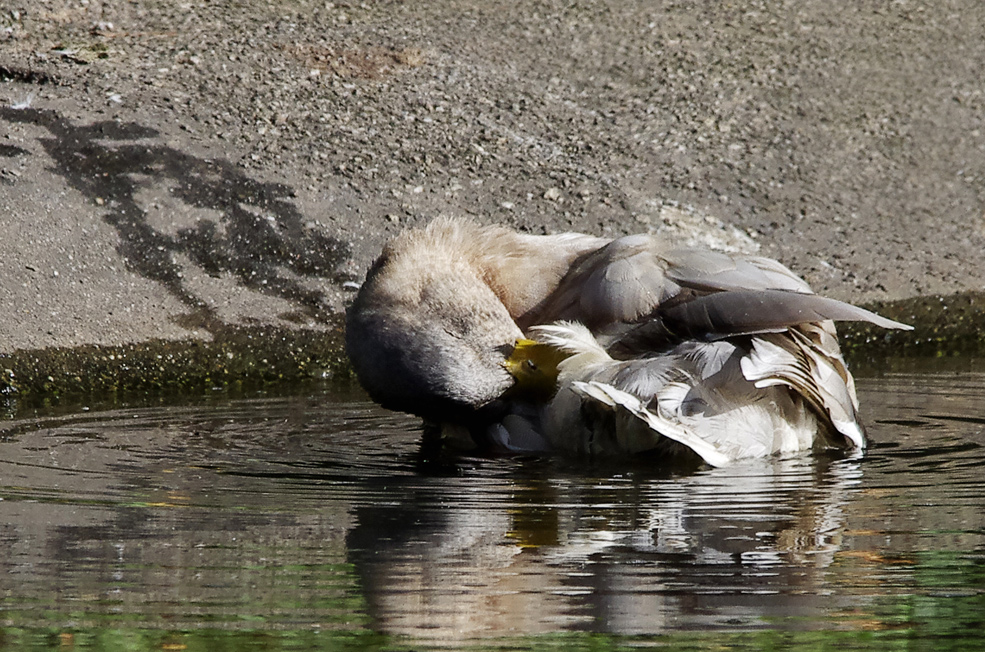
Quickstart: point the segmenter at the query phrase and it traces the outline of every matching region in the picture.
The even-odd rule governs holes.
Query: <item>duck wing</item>
[[[673,249],[660,255],[666,265],[665,277],[681,286],[705,292],[776,289],[804,293],[813,293],[805,281],[776,260],[754,256],[732,255],[721,252],[690,249]]]
[[[679,285],[666,277],[667,264],[659,255],[660,243],[652,236],[640,234],[617,239],[587,255],[573,265],[558,286],[557,290],[538,307],[536,324],[564,320],[582,322],[594,331],[609,324],[635,321],[651,312],[657,306],[679,293],[681,289]]]
[[[584,256],[574,264],[555,290],[536,310],[538,323],[560,320],[581,321],[594,332],[620,331],[620,324],[657,322],[656,330],[665,329],[682,337],[710,337],[778,331],[797,324],[829,319],[836,321],[866,321],[885,328],[906,329],[910,327],[844,302],[815,295],[805,281],[777,261],[768,258],[690,249],[665,249],[656,237],[641,234],[620,238]]]
[[[623,359],[664,349],[680,341],[691,339],[707,341],[737,336],[772,333],[781,333],[794,326],[825,321],[866,321],[887,329],[912,330],[911,326],[885,318],[871,311],[834,299],[794,291],[775,289],[721,291],[711,294],[697,295],[685,290],[663,305],[657,306],[651,314],[632,325],[614,325],[607,330],[604,340],[607,347],[614,356]]]
[[[654,316],[665,322],[670,329],[692,336],[721,336],[772,332],[799,324],[826,320],[839,321],[866,321],[887,329],[912,330],[911,326],[884,318],[868,310],[837,300],[816,295],[780,289],[762,289],[750,290],[740,289],[699,296],[657,309]]]

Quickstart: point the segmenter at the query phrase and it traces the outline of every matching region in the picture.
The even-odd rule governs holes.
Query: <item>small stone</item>
[[[559,189],[555,187],[553,187],[544,192],[543,197],[550,201],[558,201],[561,197],[561,193]]]

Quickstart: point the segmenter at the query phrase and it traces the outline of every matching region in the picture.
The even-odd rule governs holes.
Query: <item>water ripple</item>
[[[214,402],[208,405],[122,409],[4,423],[0,429],[0,566],[12,581],[0,603],[0,619],[44,626],[75,622],[137,622],[145,626],[276,628],[326,626],[384,633],[425,643],[483,641],[524,634],[583,631],[636,636],[695,630],[824,629],[925,631],[960,638],[985,608],[985,482],[985,426],[981,414],[985,375],[934,373],[892,373],[858,382],[872,445],[865,455],[815,454],[753,461],[680,475],[638,464],[618,466],[547,458],[450,456],[437,462],[422,455],[418,422],[377,408],[359,395],[321,395]]]

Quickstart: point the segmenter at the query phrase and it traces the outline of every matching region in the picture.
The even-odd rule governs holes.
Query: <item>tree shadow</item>
[[[2,108],[0,118],[11,123],[26,123],[46,128],[51,137],[38,139],[55,164],[51,169],[93,202],[105,206],[104,220],[119,233],[118,250],[128,269],[161,285],[191,310],[181,318],[182,326],[204,328],[213,332],[224,327],[213,310],[189,288],[175,256],[184,255],[211,277],[231,273],[240,285],[251,290],[293,302],[306,317],[326,322],[333,314],[324,306],[324,292],[306,287],[303,278],[319,278],[338,284],[352,277],[339,270],[352,254],[349,244],[308,227],[292,200],[295,192],[287,185],[252,180],[228,161],[202,159],[161,144],[146,141],[159,135],[156,130],[131,122],[104,121],[78,126],[51,110]],[[218,221],[200,218],[194,226],[181,228],[172,234],[155,228],[137,196],[143,188],[166,182],[172,197],[190,207],[218,211]],[[5,156],[24,154],[10,150]]]

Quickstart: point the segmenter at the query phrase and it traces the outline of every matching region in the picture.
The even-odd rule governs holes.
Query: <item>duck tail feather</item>
[[[808,337],[792,328],[789,334],[754,337],[752,351],[739,362],[745,378],[760,388],[773,385],[786,385],[806,400],[814,409],[816,414],[826,415],[831,426],[845,437],[852,447],[865,448],[865,437],[857,417],[854,384],[838,351],[825,351],[813,345]]]

